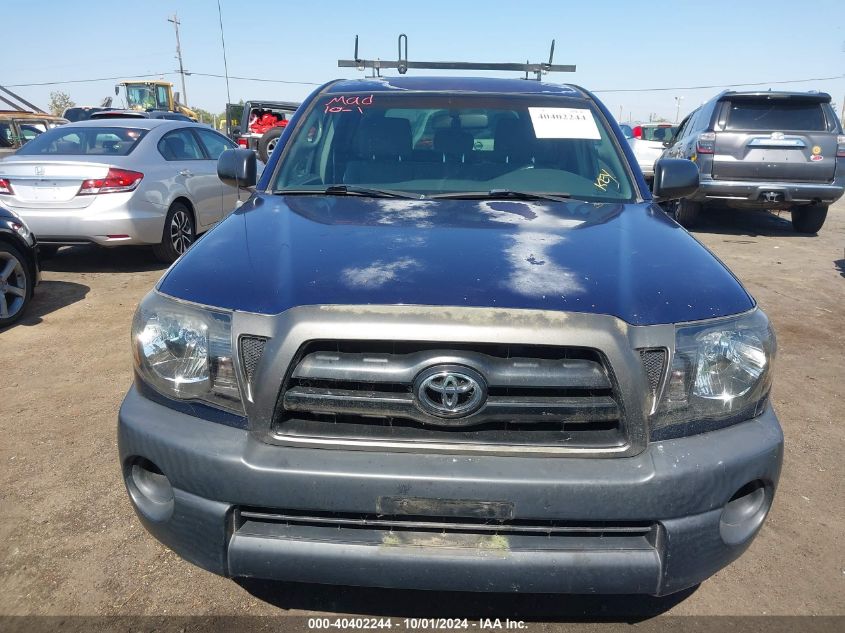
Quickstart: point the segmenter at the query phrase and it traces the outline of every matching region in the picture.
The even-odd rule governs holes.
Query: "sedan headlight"
[[[3,218],[11,229],[17,233],[27,244],[32,245],[34,242],[31,231],[24,220],[17,214],[13,211],[6,209],[12,214],[12,218]]]
[[[677,327],[674,353],[660,401],[651,423],[651,438],[659,440],[712,430],[757,416],[764,410],[772,383],[772,367],[776,351],[776,339],[765,314],[758,309],[746,315],[723,320]]]
[[[231,313],[180,302],[151,291],[142,301],[134,317],[132,331],[132,343],[136,371],[142,380],[160,394],[174,399],[203,401],[219,408],[242,415],[244,411],[233,360],[231,333]]]

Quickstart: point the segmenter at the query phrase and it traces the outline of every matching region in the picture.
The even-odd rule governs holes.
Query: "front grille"
[[[327,442],[391,442],[417,446],[424,444],[494,447],[498,446],[603,449],[624,447],[627,441],[623,409],[612,374],[602,355],[593,349],[535,346],[354,342],[309,342],[297,354],[281,391],[274,420],[274,433],[281,438],[312,438]],[[414,388],[416,378],[431,367],[467,368],[479,373],[488,390],[485,404],[475,413],[450,419],[431,414],[421,406]]]
[[[451,547],[455,548],[552,550],[571,549],[653,549],[659,526],[649,522],[597,522],[517,519],[489,520],[457,516],[412,516],[365,514],[240,507],[235,511],[235,529],[237,534],[271,538],[288,538],[395,546]]]

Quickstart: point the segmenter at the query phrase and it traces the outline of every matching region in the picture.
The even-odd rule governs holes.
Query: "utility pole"
[[[676,102],[676,114],[674,123],[678,123],[679,118],[679,114],[681,102],[684,98],[684,96],[676,96],[674,98]]]
[[[178,19],[177,14],[174,14],[172,18],[168,18],[168,21],[174,24],[176,39],[176,51],[179,64],[179,72],[181,76],[182,98],[184,106],[188,103],[185,84],[185,74],[182,58],[179,31],[180,22]]]

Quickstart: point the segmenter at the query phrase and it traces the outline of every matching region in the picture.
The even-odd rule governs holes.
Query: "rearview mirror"
[[[247,188],[255,186],[257,179],[257,161],[254,151],[247,149],[227,149],[218,157],[217,172],[221,181],[230,186],[238,188]]]
[[[699,187],[699,173],[697,165],[693,161],[682,159],[667,159],[659,159],[655,164],[653,187],[653,195],[656,201],[679,199],[693,194]]]

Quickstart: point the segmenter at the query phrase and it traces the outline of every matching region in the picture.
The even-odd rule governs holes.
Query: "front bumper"
[[[189,561],[217,574],[320,583],[401,588],[524,592],[669,594],[697,584],[739,556],[750,543],[768,509],[779,476],[784,438],[773,411],[732,427],[692,437],[653,443],[635,457],[607,459],[421,454],[273,446],[260,441],[246,431],[183,414],[144,397],[133,386],[119,413],[119,448],[124,477],[142,524],[158,539]],[[410,514],[433,516],[425,510],[428,500],[432,509],[478,507],[488,503],[511,508],[513,521],[537,524],[560,522],[588,526],[651,525],[646,535],[572,533],[561,536],[474,536],[448,533],[290,526],[282,522],[244,520],[244,514],[306,514],[321,517],[395,514],[407,502]],[[745,484],[756,481],[765,484],[766,500],[755,525],[740,538],[724,527],[723,507]],[[154,464],[172,485],[171,493],[141,497],[132,472],[138,463]]]
[[[819,203],[830,204],[839,199],[845,192],[845,178],[838,178],[832,183],[796,183],[772,181],[737,181],[706,179],[701,179],[697,193],[692,196],[692,200],[703,202],[721,202],[733,206],[755,208],[787,208],[794,205]],[[776,194],[775,199],[766,194]]]

